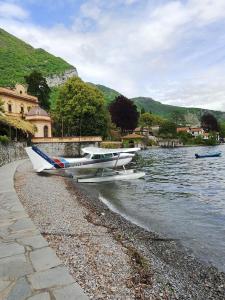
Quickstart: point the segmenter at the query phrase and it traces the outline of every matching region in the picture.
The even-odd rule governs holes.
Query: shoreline
[[[114,258],[119,260],[124,254],[122,270],[128,273],[124,287],[126,289],[127,297],[122,291],[118,292],[116,288],[102,298],[95,295],[94,288],[92,290],[83,283],[79,281],[82,274],[77,277],[75,272],[74,276],[90,296],[94,299],[185,299],[224,299],[225,289],[224,285],[225,279],[225,274],[218,271],[215,267],[206,266],[194,258],[188,255],[182,248],[178,241],[166,239],[153,232],[148,231],[132,223],[118,214],[112,211],[103,203],[98,199],[97,195],[88,195],[84,189],[69,178],[53,177],[43,177],[33,173],[28,165],[24,168],[19,168],[15,177],[16,181],[17,191],[28,212],[32,218],[33,208],[29,207],[29,196],[24,197],[27,187],[22,187],[21,177],[30,178],[29,192],[35,191],[37,185],[46,181],[44,179],[52,183],[57,182],[61,189],[65,188],[64,194],[67,192],[71,199],[76,202],[77,207],[86,210],[82,217],[82,222],[87,221],[97,232],[100,231],[104,232],[103,238],[98,241],[100,249],[105,242],[112,243],[114,247],[118,247],[117,252],[113,253]],[[34,221],[39,227],[51,246],[55,248],[60,258],[73,270],[70,260],[66,261],[66,255],[61,254],[64,250],[59,247],[66,247],[66,243],[70,244],[71,235],[65,237],[65,231],[61,241],[54,236],[54,231],[44,234],[43,227],[46,227],[45,221],[41,220],[37,213],[34,217]],[[82,228],[82,224],[76,224],[79,228],[79,234],[84,234],[87,228]],[[111,279],[116,280],[112,271],[107,275]],[[107,286],[100,285],[101,294]],[[84,267],[84,261],[79,261],[81,269]],[[102,276],[102,281],[106,275],[103,271]],[[95,261],[95,256],[90,258]],[[76,241],[80,238],[76,235]],[[76,255],[80,255],[75,250]],[[86,272],[91,272],[87,268]],[[118,272],[115,268],[114,272]]]
[[[159,275],[159,281],[162,281],[162,277],[167,273],[169,278],[170,276],[177,280],[176,284],[180,284],[180,288],[181,288],[187,291],[186,298],[183,294],[184,299],[224,299],[225,292],[225,288],[224,284],[225,280],[225,273],[220,271],[212,265],[207,264],[191,255],[190,256],[185,248],[180,244],[179,240],[165,238],[158,233],[143,228],[122,216],[118,213],[113,211],[105,204],[91,194],[91,198],[84,190],[80,188],[78,184],[65,181],[66,185],[74,191],[78,196],[79,201],[95,210],[100,217],[101,223],[110,228],[114,229],[116,225],[117,230],[121,230],[122,235],[121,239],[125,241],[125,245],[131,245],[142,259],[152,262],[152,266],[156,267],[155,271]],[[164,285],[169,287],[170,291],[174,290],[168,299],[176,299],[177,295],[178,290],[172,286],[169,281]],[[181,277],[180,279],[176,278],[178,273]],[[168,297],[167,291],[163,296]],[[149,269],[147,273],[152,273]],[[183,277],[184,281],[179,281]],[[188,284],[184,287],[184,282]],[[160,271],[164,270],[162,275]],[[158,267],[163,269],[159,270],[158,271]],[[188,285],[192,283],[192,287]]]

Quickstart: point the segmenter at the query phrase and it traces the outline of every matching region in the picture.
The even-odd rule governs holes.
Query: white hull
[[[136,179],[141,178],[145,176],[145,173],[143,172],[136,172],[133,170],[124,170],[126,171],[122,171],[115,173],[117,174],[109,175],[104,175],[96,177],[77,178],[77,181],[80,183],[90,183],[107,182],[112,181],[123,180],[123,181]]]

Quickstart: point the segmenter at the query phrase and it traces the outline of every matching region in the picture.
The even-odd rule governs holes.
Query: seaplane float
[[[58,157],[60,158],[51,157],[42,151],[36,146],[26,147],[25,149],[27,153],[35,171],[38,172],[56,173],[63,170],[73,176],[78,182],[83,183],[89,183],[111,181],[122,180],[126,180],[137,179],[145,176],[145,172],[139,172],[133,169],[126,169],[125,166],[131,162],[136,152],[140,150],[140,148],[132,148],[110,149],[106,149],[95,147],[87,147],[82,149],[84,156],[80,158],[66,158]],[[73,175],[75,170],[79,170],[81,169],[96,169],[95,173],[90,175],[75,176]],[[120,167],[124,169],[116,169]]]

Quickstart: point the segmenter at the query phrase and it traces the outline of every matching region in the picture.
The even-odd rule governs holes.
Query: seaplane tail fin
[[[31,146],[33,147],[26,147],[25,149],[33,166],[34,169],[38,172],[40,172],[46,169],[51,169],[55,168],[54,161],[50,158],[48,156],[35,146]]]

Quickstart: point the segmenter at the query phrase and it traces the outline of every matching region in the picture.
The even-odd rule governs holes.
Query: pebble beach
[[[53,176],[45,174],[39,175],[34,172],[29,161],[27,161],[18,167],[15,177],[15,187],[20,200],[36,226],[49,244],[56,252],[61,261],[69,268],[70,273],[83,289],[90,299],[225,299],[225,275],[212,266],[207,266],[186,253],[177,240],[166,239],[153,232],[149,232],[126,220],[118,214],[112,212],[98,199],[97,195],[90,195],[70,178],[59,176]]]

